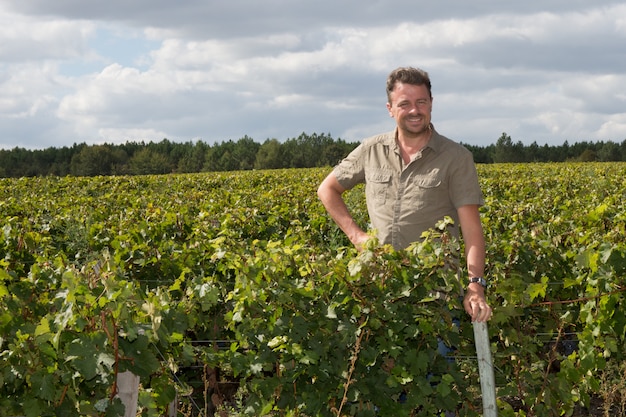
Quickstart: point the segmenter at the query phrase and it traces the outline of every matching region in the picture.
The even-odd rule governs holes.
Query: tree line
[[[334,165],[359,144],[349,143],[341,139],[333,139],[330,134],[303,134],[280,143],[277,139],[268,139],[261,144],[246,135],[236,141],[231,140],[211,145],[201,141],[179,143],[164,139],[159,142],[127,142],[123,144],[101,144],[97,145],[75,144],[69,147],[29,150],[17,147],[10,150],[0,150],[0,177],[22,177],[56,175],[61,176],[136,175],[265,169],[321,167]]]
[[[60,148],[51,147],[41,150],[30,150],[17,147],[10,150],[0,150],[0,177],[64,176],[135,175],[226,171],[259,169],[304,168],[331,166],[336,164],[360,143],[331,138],[330,134],[302,134],[296,138],[290,138],[282,142],[276,139],[268,139],[262,143],[255,142],[252,138],[245,136],[236,141],[230,140],[211,145],[201,141],[179,143],[164,139],[159,142],[127,142],[123,144],[88,145],[84,143]],[[473,153],[476,163],[501,163],[587,161],[626,161],[626,139],[619,144],[614,142],[580,142],[570,145],[567,141],[561,146],[546,145],[540,146],[535,142],[528,146],[519,141],[514,143],[510,136],[504,132],[495,144],[486,146],[464,145]]]
[[[516,163],[539,162],[603,162],[626,161],[626,139],[619,143],[611,141],[600,141],[592,142],[584,141],[571,144],[566,140],[563,145],[555,146],[546,144],[541,146],[534,142],[527,146],[520,141],[514,142],[505,131],[494,144],[484,147],[463,144],[473,153],[475,163]]]

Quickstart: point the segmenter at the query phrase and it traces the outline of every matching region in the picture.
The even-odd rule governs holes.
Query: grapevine
[[[124,407],[116,396],[116,375],[127,370],[141,377],[140,415],[162,415],[173,401],[194,415],[210,415],[217,405],[231,404],[240,413],[255,415],[349,416],[408,415],[454,409],[462,416],[480,415],[480,387],[470,324],[456,297],[432,297],[433,293],[457,294],[461,289],[449,267],[463,244],[447,237],[445,221],[425,241],[402,252],[379,246],[373,238],[365,251],[358,253],[329,218],[314,193],[328,168],[128,177],[0,179],[0,416],[123,416]],[[479,176],[487,204],[480,209],[487,242],[488,299],[495,311],[490,326],[499,407],[501,416],[561,416],[589,406],[592,398],[609,397],[602,389],[603,379],[619,372],[626,348],[626,205],[626,164],[569,164],[479,165]],[[358,222],[366,228],[368,221],[361,187],[345,196]],[[436,353],[440,340],[456,348],[453,361]],[[625,392],[610,393],[611,402],[626,401]],[[229,387],[239,387],[241,400],[237,404]]]

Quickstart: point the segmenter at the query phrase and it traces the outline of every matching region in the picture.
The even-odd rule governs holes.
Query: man
[[[479,211],[483,199],[472,155],[467,149],[437,133],[431,123],[432,102],[431,82],[427,73],[419,69],[403,66],[391,72],[387,81],[387,108],[397,125],[395,131],[368,138],[344,159],[319,185],[318,195],[332,218],[358,249],[370,237],[354,221],[342,197],[343,192],[360,183],[366,183],[366,201],[371,222],[382,244],[390,244],[396,249],[405,249],[446,215],[455,220],[454,234],[458,236],[459,223],[463,234],[469,279],[463,304],[472,321],[481,322],[491,319],[492,311],[486,302],[484,272],[485,246]]]

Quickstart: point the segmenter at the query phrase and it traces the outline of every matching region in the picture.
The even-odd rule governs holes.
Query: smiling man
[[[319,186],[318,195],[330,215],[355,246],[359,248],[370,237],[354,220],[341,194],[360,183],[366,183],[366,197],[369,217],[381,243],[390,244],[396,249],[403,249],[420,239],[422,232],[434,227],[438,221],[449,215],[454,221],[454,233],[458,238],[460,225],[465,245],[468,276],[463,306],[474,322],[490,320],[492,312],[485,299],[486,282],[484,278],[485,246],[479,211],[483,198],[472,154],[461,145],[437,133],[431,122],[433,100],[430,79],[426,72],[418,68],[403,67],[393,70],[387,80],[387,110],[397,123],[394,131],[368,138],[335,167]]]

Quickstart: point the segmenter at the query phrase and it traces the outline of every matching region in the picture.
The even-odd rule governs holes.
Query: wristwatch
[[[469,279],[470,283],[477,283],[481,285],[482,287],[487,288],[487,284],[486,280],[482,277],[472,277]]]

